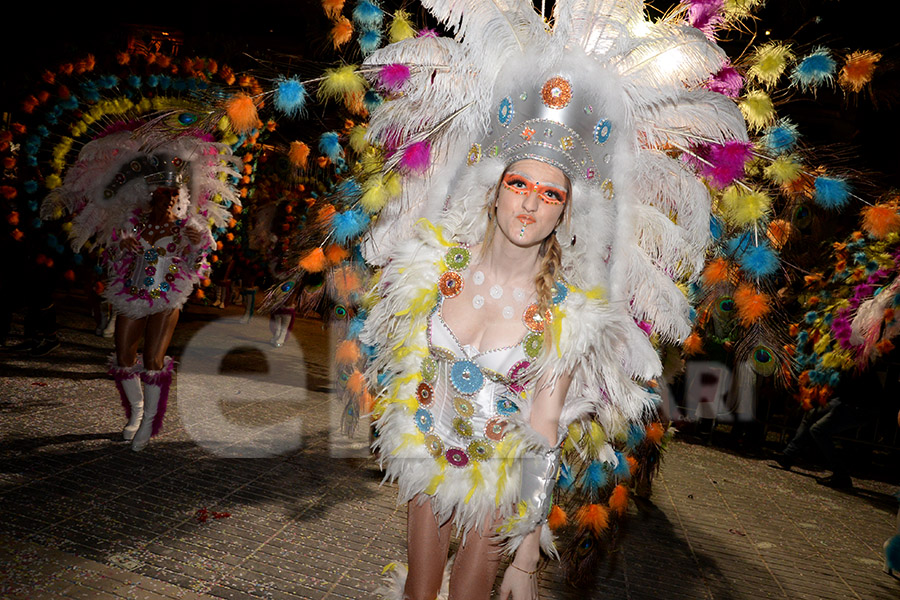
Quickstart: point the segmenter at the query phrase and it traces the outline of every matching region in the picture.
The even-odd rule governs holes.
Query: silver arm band
[[[530,510],[538,510],[535,514],[539,517],[538,526],[546,522],[552,501],[552,493],[557,481],[561,451],[559,445],[557,447],[537,453],[533,452],[526,453],[523,457],[521,488],[521,499],[527,502]]]

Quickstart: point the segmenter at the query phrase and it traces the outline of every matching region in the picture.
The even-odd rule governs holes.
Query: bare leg
[[[147,323],[147,317],[136,319],[132,319],[121,314],[116,317],[115,340],[115,346],[118,365],[121,367],[131,367],[135,364],[137,357],[137,351]]]
[[[501,551],[495,540],[495,528],[499,523],[499,519],[488,519],[479,531],[471,530],[466,536],[465,541],[456,554],[451,574],[449,596],[450,600],[490,600],[500,562]]]
[[[409,570],[404,590],[404,600],[435,600],[440,590],[450,542],[451,526],[449,521],[439,527],[429,499],[418,505],[418,497],[408,503],[408,522],[407,529]]]
[[[154,314],[147,317],[146,334],[144,353],[144,360],[145,370],[154,371],[162,369],[165,355],[172,338],[180,313],[178,309]]]

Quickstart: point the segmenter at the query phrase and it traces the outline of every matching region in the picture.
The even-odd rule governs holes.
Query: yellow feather
[[[380,212],[384,207],[388,200],[388,194],[385,188],[381,175],[375,175],[366,180],[363,185],[363,192],[360,201],[361,206],[370,214],[374,214]]]
[[[768,88],[773,87],[795,57],[788,45],[773,41],[758,47],[751,58],[752,62],[748,72],[750,78],[759,82]]]
[[[771,197],[760,191],[745,191],[734,185],[725,190],[721,202],[725,219],[731,224],[742,228],[753,224],[768,216],[772,203]]]
[[[357,153],[362,154],[369,144],[365,137],[367,130],[367,125],[356,125],[351,129],[349,137],[349,145]]]
[[[320,84],[317,93],[319,99],[324,100],[329,99],[342,100],[346,94],[361,93],[365,91],[366,84],[364,78],[359,74],[355,65],[347,65],[340,67],[326,70],[323,81]]]
[[[783,185],[788,184],[796,180],[802,173],[803,167],[794,156],[780,156],[764,169],[765,176],[778,185]]]
[[[409,18],[409,13],[403,10],[398,10],[394,13],[392,22],[389,29],[390,42],[395,43],[402,40],[415,37],[416,33]]]

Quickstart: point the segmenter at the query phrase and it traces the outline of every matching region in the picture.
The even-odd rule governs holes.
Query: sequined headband
[[[580,95],[568,78],[555,75],[545,80],[537,90],[520,90],[500,98],[491,116],[491,128],[484,142],[476,143],[470,148],[467,159],[469,165],[478,164],[485,156],[502,158],[508,163],[528,158],[540,160],[561,169],[572,179],[577,179],[609,189],[608,174],[610,159],[608,143],[613,135],[613,123],[603,113],[602,108],[593,104],[584,94]]]

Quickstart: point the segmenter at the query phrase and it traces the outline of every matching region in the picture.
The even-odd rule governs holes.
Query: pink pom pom
[[[732,98],[737,98],[744,84],[744,80],[741,74],[733,67],[729,64],[725,64],[720,71],[711,78],[707,84],[707,88],[711,90]]]
[[[426,28],[419,31],[417,37],[424,38],[437,38],[438,34],[436,30],[431,28]]]
[[[752,142],[729,141],[722,145],[716,144],[706,144],[699,146],[694,149],[695,156],[686,156],[686,160],[697,168],[700,174],[709,179],[709,183],[715,187],[721,189],[743,177],[746,163],[752,158]]]
[[[380,69],[378,76],[379,83],[383,89],[390,91],[399,91],[402,86],[410,78],[410,70],[406,65],[398,64],[388,64]]]
[[[411,172],[423,173],[430,165],[430,141],[426,141],[418,142],[412,144],[406,148],[400,161],[400,165]]]
[[[725,0],[681,0],[682,4],[688,4],[689,8],[688,12],[691,25],[702,31],[711,39],[713,38],[715,29],[723,20],[721,9]]]

